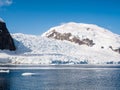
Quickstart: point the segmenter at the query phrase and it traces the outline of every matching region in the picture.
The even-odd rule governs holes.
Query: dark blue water
[[[65,69],[61,68],[63,69],[20,69],[14,70],[14,69],[9,72],[11,73],[0,73],[0,90],[120,90],[120,68],[106,68],[108,69],[102,68],[89,68],[69,69]],[[23,73],[27,73],[25,72],[34,73],[34,75],[30,76],[22,76]]]

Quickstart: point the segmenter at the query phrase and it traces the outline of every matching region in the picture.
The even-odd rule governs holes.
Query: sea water
[[[78,68],[80,66],[75,67],[73,66],[65,67],[59,66],[59,69],[58,66],[54,66],[54,68],[52,68],[48,66],[47,68],[42,67],[42,68],[37,67],[37,69],[33,68],[30,69],[30,68],[25,69],[21,68],[14,69],[10,69],[10,72],[8,73],[0,73],[0,90],[120,90],[120,69],[119,67],[107,68],[101,67],[103,68],[83,68],[83,67]]]

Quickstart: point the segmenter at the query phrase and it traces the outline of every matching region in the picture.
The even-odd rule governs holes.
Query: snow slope
[[[5,51],[0,51],[0,63],[3,59],[7,61],[4,63],[21,64],[119,64],[120,62],[120,55],[119,53],[112,50],[112,49],[108,47],[111,46],[115,49],[119,48],[120,46],[120,36],[111,32],[110,31],[95,25],[89,24],[77,23],[72,22],[68,23],[55,27],[52,28],[46,32],[41,36],[30,35],[20,34],[22,33],[12,34],[12,36],[14,39],[17,49],[15,52]],[[65,33],[70,33],[73,35],[69,38],[75,37],[73,36],[77,37],[82,40],[83,39],[88,38],[94,42],[96,44],[91,47],[90,47],[86,45],[79,45],[73,42],[72,42],[65,40],[57,40],[53,38],[48,38],[47,36],[51,34],[53,30],[62,34]],[[100,48],[103,47],[105,48]]]
[[[120,36],[115,34],[114,34],[108,30],[100,27],[96,25],[91,24],[87,24],[79,23],[69,22],[71,23],[67,23],[60,26],[54,27],[49,30],[42,35],[43,36],[49,36],[47,35],[51,34],[52,31],[55,30],[60,33],[70,33],[74,36],[76,36],[81,39],[90,38],[88,39],[93,40],[96,45],[94,45],[98,48],[102,46],[105,46],[103,47],[108,48],[110,46],[114,46],[115,48],[120,47]]]

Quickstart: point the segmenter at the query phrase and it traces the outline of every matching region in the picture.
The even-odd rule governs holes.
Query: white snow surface
[[[116,48],[120,47],[120,36],[111,32],[110,31],[95,25],[90,24],[86,24],[70,22],[71,23],[67,23],[60,26],[54,27],[49,30],[42,35],[43,36],[28,35],[20,33],[12,34],[12,36],[14,39],[15,44],[17,48],[17,50],[12,52],[7,50],[1,51],[0,52],[0,63],[22,64],[84,64],[105,64],[109,63],[116,64],[120,63],[120,54],[111,50],[109,47],[110,46],[111,46],[116,49]],[[67,41],[63,40],[63,41],[49,38],[45,37],[50,34],[53,29],[54,29],[58,32],[63,33],[70,33],[74,36],[78,36],[80,38],[85,38],[87,37],[91,39],[96,44],[92,47],[88,47],[87,45],[80,45]],[[105,47],[102,50],[101,46]],[[6,59],[6,62],[3,62],[3,60],[5,61]],[[89,30],[85,29],[88,28],[89,28]]]
[[[83,39],[90,38],[88,39],[95,41],[93,42],[97,44],[95,46],[99,48],[101,46],[105,46],[105,48],[108,48],[110,46],[114,46],[115,48],[120,47],[120,35],[114,34],[108,30],[98,26],[97,25],[89,24],[80,23],[70,22],[71,23],[62,24],[64,25],[54,27],[49,30],[42,35],[43,37],[45,36],[49,36],[47,35],[51,34],[52,31],[55,30],[60,33],[70,33],[74,36],[76,36],[80,38],[81,40]],[[87,30],[88,29],[90,30]]]

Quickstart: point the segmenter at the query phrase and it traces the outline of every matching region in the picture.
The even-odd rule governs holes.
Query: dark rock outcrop
[[[116,49],[112,49],[114,48],[111,46],[108,47],[111,49],[111,50],[120,54],[120,48]]]
[[[81,41],[81,39],[75,36],[74,36],[70,33],[62,33],[62,34],[58,32],[57,32],[54,30],[52,30],[51,34],[47,35],[48,38],[53,38],[59,40],[65,40],[76,43],[80,45],[86,45],[91,47],[96,44],[93,42],[93,40],[87,39],[89,38],[83,39]]]
[[[14,42],[9,32],[8,31],[7,27],[6,26],[5,22],[0,21],[0,48],[1,50],[6,49],[6,50],[15,51],[16,49],[15,44],[14,46]]]

